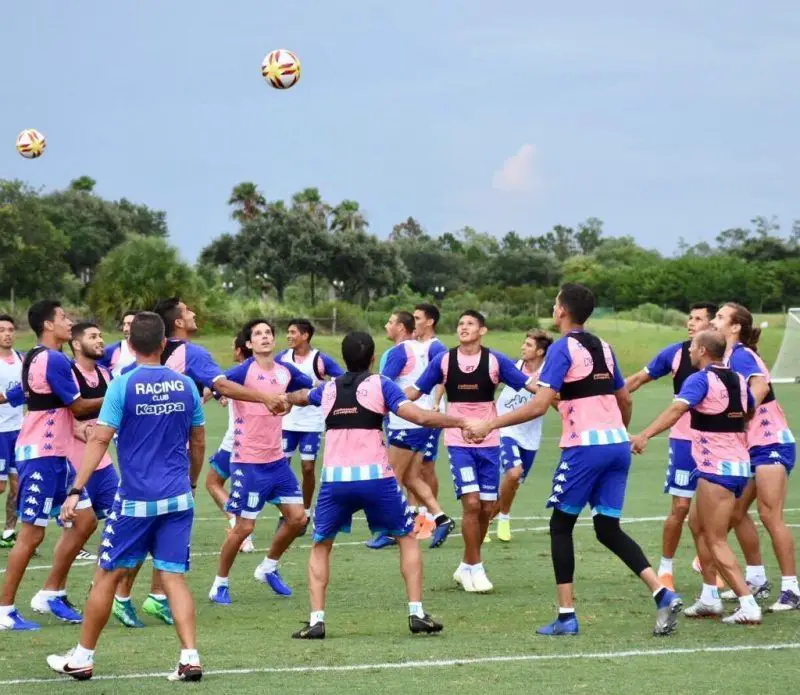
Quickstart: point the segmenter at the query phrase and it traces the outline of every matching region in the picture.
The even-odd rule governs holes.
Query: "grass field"
[[[198,604],[199,650],[208,675],[198,687],[213,693],[300,692],[477,692],[516,693],[533,686],[540,692],[635,693],[645,692],[760,693],[790,692],[800,680],[800,611],[778,616],[768,615],[758,628],[726,627],[712,621],[682,622],[677,634],[664,640],[651,637],[655,606],[643,585],[595,541],[587,516],[576,531],[578,613],[583,634],[573,639],[554,640],[535,636],[535,628],[553,618],[555,606],[545,503],[557,458],[558,421],[549,413],[542,448],[528,482],[522,488],[513,511],[515,533],[511,544],[494,541],[485,548],[484,562],[496,589],[492,595],[469,595],[454,586],[451,576],[460,559],[461,539],[453,536],[441,550],[425,550],[425,609],[445,621],[445,632],[434,638],[413,638],[406,628],[406,607],[396,550],[369,551],[361,544],[369,536],[362,517],[355,522],[352,536],[342,536],[335,552],[326,618],[329,638],[320,643],[301,643],[288,638],[308,614],[305,571],[310,539],[300,539],[284,558],[282,573],[295,590],[293,598],[281,599],[251,578],[261,554],[239,557],[231,575],[232,607],[211,606],[205,598],[216,570],[216,553],[224,536],[225,522],[204,492],[199,492],[190,581]],[[0,633],[0,691],[17,694],[61,692],[66,687],[88,693],[167,692],[177,687],[161,677],[174,665],[178,645],[173,630],[146,618],[147,629],[127,630],[112,620],[99,643],[95,681],[80,685],[53,680],[43,657],[75,645],[79,629],[45,618],[42,632],[30,634]],[[662,491],[667,441],[662,437],[652,442],[647,454],[634,460],[625,511],[627,528],[654,564],[659,558],[661,521],[669,503]],[[599,320],[594,329],[614,344],[626,374],[641,367],[661,347],[682,337],[681,331]],[[670,399],[669,385],[652,384],[635,395],[634,432],[649,422]],[[30,618],[28,602],[43,580],[56,533],[52,526],[39,558],[34,560],[16,602]],[[676,559],[676,583],[688,600],[699,590],[699,580],[689,567],[693,554],[687,529]],[[227,420],[223,408],[208,404],[208,450],[213,450],[221,438]],[[458,516],[444,449],[437,464],[445,510]],[[793,425],[800,423],[800,387],[784,386],[777,391]],[[79,604],[89,587],[92,566],[75,567],[70,578],[72,600]],[[487,344],[516,356],[520,335],[490,334]],[[257,545],[263,549],[272,535],[276,513],[267,509],[256,530]],[[789,496],[787,519],[800,528],[800,493],[795,485]],[[227,337],[204,341],[223,365],[228,363]],[[779,582],[779,573],[767,538],[761,536],[770,579]],[[771,363],[782,336],[767,330],[763,352]],[[134,597],[142,603],[149,577],[143,572]],[[321,337],[318,346],[337,354],[336,339]]]

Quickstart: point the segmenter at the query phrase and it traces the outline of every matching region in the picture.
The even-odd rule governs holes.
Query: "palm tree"
[[[250,182],[242,182],[234,187],[227,203],[235,207],[231,215],[233,219],[242,222],[252,219],[258,214],[264,210],[267,202],[265,198],[254,183]]]
[[[331,212],[331,206],[322,199],[318,189],[314,187],[309,187],[293,195],[292,200],[293,206],[299,209],[306,211],[313,217],[315,221],[322,224],[327,228],[327,220],[328,216]]]
[[[331,228],[335,230],[346,231],[360,231],[364,229],[369,225],[360,209],[358,202],[350,200],[344,200],[332,210],[332,217]]]

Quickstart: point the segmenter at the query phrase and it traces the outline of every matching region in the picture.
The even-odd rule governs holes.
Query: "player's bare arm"
[[[102,406],[103,398],[95,398],[87,399],[79,397],[68,406],[73,415],[77,417],[94,413]]]
[[[81,466],[74,481],[73,488],[77,490],[83,489],[106,453],[115,433],[115,429],[104,425],[95,425],[85,449]],[[67,522],[72,520],[75,516],[75,508],[80,499],[80,494],[71,494],[66,499],[62,506],[60,517],[62,521]],[[87,399],[90,401],[103,399]]]
[[[627,429],[629,425],[632,417],[633,402],[629,391],[625,386],[614,393],[622,417],[623,423]]]
[[[653,380],[645,369],[643,369],[627,378],[625,382],[625,385],[631,394],[646,384],[652,382]]]
[[[493,430],[518,424],[538,418],[545,414],[557,396],[557,392],[548,387],[540,386],[537,390],[535,396],[528,403],[513,411],[487,421],[475,420],[467,421],[464,432],[466,438],[473,441],[481,441]]]
[[[762,403],[769,393],[769,383],[765,377],[760,375],[749,377],[748,385],[752,393],[755,403],[756,408]]]
[[[422,409],[411,403],[402,403],[396,413],[404,419],[419,425],[423,427],[443,429],[452,428],[462,428],[466,422],[461,418],[455,417],[441,413],[437,411]]]
[[[193,490],[197,487],[197,483],[202,469],[205,458],[205,426],[196,426],[191,428],[189,443],[190,469],[190,478],[191,486]]]
[[[643,453],[649,440],[675,425],[682,416],[689,410],[689,406],[686,402],[676,400],[664,411],[644,430],[639,434],[631,437],[632,449],[634,453]]]

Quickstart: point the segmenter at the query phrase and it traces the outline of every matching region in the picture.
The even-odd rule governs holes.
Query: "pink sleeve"
[[[500,369],[498,360],[494,354],[490,353],[489,356],[489,372],[491,381],[495,384],[498,384],[500,381]]]
[[[446,382],[448,374],[449,367],[450,351],[444,354],[441,361],[442,383]]]
[[[384,414],[388,412],[386,406],[381,385],[381,377],[374,374],[366,378],[357,391],[357,400],[363,407],[377,413]]]
[[[336,385],[335,381],[330,381],[325,383],[322,393],[321,405],[324,418],[326,418],[332,409],[336,399]]]

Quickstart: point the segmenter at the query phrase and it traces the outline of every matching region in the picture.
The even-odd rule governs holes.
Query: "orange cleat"
[[[673,592],[675,591],[673,574],[668,573],[658,575],[658,579],[664,587]]]

